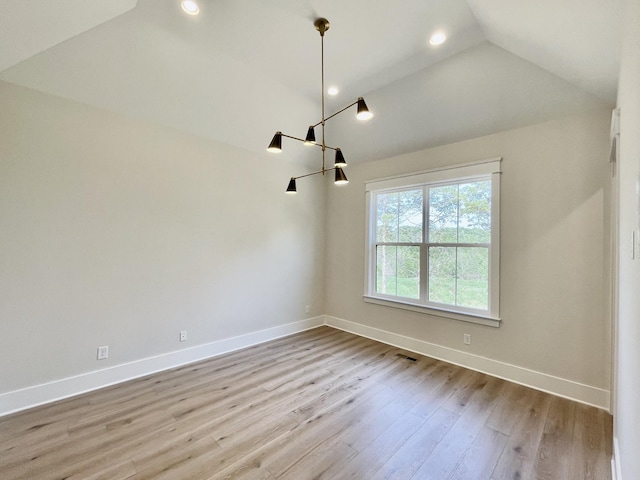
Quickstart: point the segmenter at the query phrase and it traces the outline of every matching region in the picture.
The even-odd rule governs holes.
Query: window
[[[477,163],[367,183],[367,270],[365,286],[365,301],[415,310],[497,326],[499,319],[498,305],[499,269],[499,193],[500,159]]]

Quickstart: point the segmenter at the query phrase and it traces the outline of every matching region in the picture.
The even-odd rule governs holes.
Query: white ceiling
[[[327,115],[363,96],[376,116],[368,122],[356,122],[354,109],[327,122],[327,144],[341,147],[350,162],[377,159],[535,123],[562,116],[615,104],[622,0],[404,0],[400,2],[375,2],[364,0],[199,0],[201,12],[196,18],[183,14],[178,0],[25,0],[0,3],[0,79],[147,121],[154,122],[261,153],[276,130],[304,138],[307,126],[320,120],[320,37],[312,22],[321,15],[332,23],[325,37],[325,76],[327,84],[338,84],[342,93],[327,100]],[[318,155],[285,138],[283,155],[293,156],[305,163]],[[428,36],[436,29],[447,31],[448,41],[438,48],[428,45]]]

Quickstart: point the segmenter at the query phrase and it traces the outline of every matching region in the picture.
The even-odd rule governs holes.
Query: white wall
[[[9,84],[0,83],[0,394],[10,392],[171,352],[308,319],[323,312],[324,190],[321,180],[305,182],[296,198],[284,194],[289,177],[304,170],[284,156],[258,155]],[[111,356],[105,361],[96,361],[96,347],[108,344]],[[178,343],[178,331],[188,330],[188,343]]]
[[[336,325],[346,325],[341,320],[353,322],[348,329],[418,347],[430,354],[607,408],[610,379],[610,330],[609,165],[608,161],[610,110],[602,110],[384,160],[348,167],[349,189],[330,189],[327,198],[328,257],[326,286],[328,315],[337,318]],[[364,280],[365,216],[364,181],[495,157],[503,157],[501,188],[501,327],[495,328],[363,303]],[[472,345],[463,345],[463,333],[472,334]]]
[[[614,433],[617,445],[616,461],[620,476],[618,480],[640,479],[640,411],[638,404],[640,397],[640,241],[636,245],[636,258],[631,259],[631,232],[640,232],[640,197],[638,189],[640,184],[640,28],[640,1],[628,0],[625,17],[626,27],[624,31],[618,99],[620,114],[619,178],[620,183],[619,200],[619,287],[617,357],[617,380]]]
[[[327,182],[326,258],[324,188],[320,177],[301,183],[296,198],[282,194],[289,177],[303,169],[283,156],[258,155],[9,84],[0,82],[0,325],[0,413],[3,395],[23,390],[28,400],[32,387],[110,369],[184,349],[279,327],[323,314],[415,339],[454,353],[463,365],[484,358],[578,385],[576,398],[606,407],[601,399],[608,398],[610,357],[608,219],[608,111],[599,111],[349,168],[350,186],[340,189]],[[502,155],[502,326],[496,329],[363,303],[364,249],[364,184],[366,180]],[[110,359],[96,361],[96,346],[110,345]],[[178,330],[188,330],[189,342],[178,343]],[[472,333],[472,346],[462,346],[462,333]]]

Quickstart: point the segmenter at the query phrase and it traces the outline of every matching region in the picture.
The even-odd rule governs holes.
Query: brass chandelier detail
[[[353,106],[357,106],[357,112],[356,117],[360,120],[369,120],[373,115],[368,109],[363,97],[359,97],[356,101],[325,118],[325,93],[324,70],[324,35],[331,25],[326,18],[317,18],[314,23],[316,30],[320,33],[321,41],[321,86],[322,92],[321,99],[321,109],[322,117],[321,121],[308,127],[306,138],[304,139],[284,134],[280,131],[276,132],[267,149],[270,152],[282,152],[282,137],[288,138],[303,142],[305,145],[321,147],[322,153],[322,166],[321,170],[291,178],[287,188],[286,193],[291,194],[297,193],[296,184],[297,179],[314,175],[319,174],[323,175],[331,170],[335,170],[335,184],[348,184],[348,180],[342,169],[347,165],[343,154],[340,148],[326,145],[325,140],[325,122]],[[333,167],[327,168],[325,161],[325,153],[327,149],[335,150],[335,159]],[[316,126],[321,126],[321,143],[316,142],[315,129]]]

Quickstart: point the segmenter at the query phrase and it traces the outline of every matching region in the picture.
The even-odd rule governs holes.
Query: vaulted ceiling
[[[370,0],[199,0],[201,14],[189,17],[181,10],[179,0],[26,0],[0,3],[0,80],[12,83],[262,153],[276,130],[304,138],[307,126],[320,120],[320,37],[313,25],[315,17],[326,17],[332,24],[325,37],[325,81],[340,88],[338,96],[326,98],[328,115],[363,95],[375,117],[366,123],[355,121],[355,112],[342,114],[327,122],[327,143],[342,148],[349,162],[372,160],[479,136],[615,104],[619,58],[621,0],[403,0],[399,2],[374,2]],[[435,30],[445,31],[449,39],[439,47],[430,46],[428,39]],[[290,153],[306,163],[310,157],[309,150],[291,144]]]

